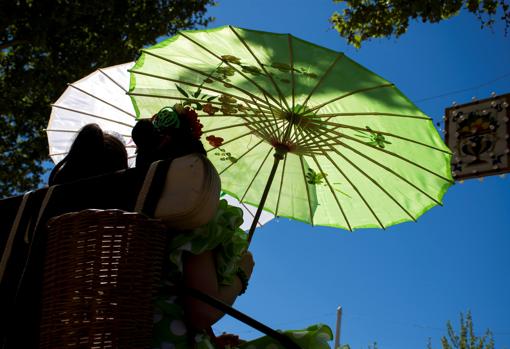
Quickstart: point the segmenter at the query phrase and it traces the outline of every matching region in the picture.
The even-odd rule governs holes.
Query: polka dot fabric
[[[246,234],[239,227],[243,223],[242,210],[237,207],[231,206],[225,200],[221,200],[215,217],[206,225],[190,232],[181,234],[172,240],[170,248],[169,263],[166,267],[161,290],[155,302],[153,345],[153,349],[186,349],[190,348],[203,349],[218,349],[206,333],[194,333],[185,326],[183,309],[178,298],[170,291],[171,287],[181,280],[183,267],[182,259],[184,251],[196,255],[212,249],[215,253],[218,281],[224,285],[232,284],[242,253],[247,247]],[[332,339],[332,333],[329,327],[321,324],[295,331],[282,331],[289,336],[303,349],[324,349],[329,348],[328,341]],[[265,336],[260,338],[246,342],[234,349],[277,349],[284,348],[280,343],[269,337]]]

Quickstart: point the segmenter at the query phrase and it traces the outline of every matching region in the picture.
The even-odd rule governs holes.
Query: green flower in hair
[[[163,107],[155,116],[153,122],[154,127],[159,131],[162,131],[168,128],[180,128],[180,122],[179,117],[177,113],[173,108],[169,107]]]

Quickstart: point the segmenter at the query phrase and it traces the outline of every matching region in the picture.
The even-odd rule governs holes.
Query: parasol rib
[[[346,161],[361,173],[375,185],[384,193],[398,206],[414,221],[416,222],[416,218],[407,210],[389,193],[374,179],[364,171],[356,165],[340,152],[336,149],[332,148],[332,150]]]
[[[337,204],[348,227],[349,231],[352,231],[352,227],[335,192],[335,191],[331,184],[327,178],[327,176],[323,177],[327,184]],[[324,172],[317,159],[313,154],[312,157],[314,161],[318,167],[320,172],[324,174]],[[340,170],[334,162],[330,160],[332,163],[343,176],[349,181],[346,177],[344,173]],[[379,221],[378,217],[373,213],[376,219],[380,223],[382,228],[384,228],[384,227]],[[360,196],[364,202],[365,201],[363,197],[360,194]],[[367,204],[367,206],[372,213],[372,210]],[[358,190],[351,184],[356,191]]]
[[[175,97],[163,95],[148,94],[136,93],[133,92],[129,95],[137,96],[168,99],[171,100],[181,100],[193,102],[204,102],[201,100],[197,99],[193,99],[182,97]],[[235,117],[244,118],[242,115],[229,115],[226,117]],[[209,103],[218,105],[222,105],[222,103],[221,102],[217,102],[211,101],[212,102],[207,102]],[[199,116],[202,117],[211,117],[213,116],[201,115]]]
[[[270,142],[272,136],[270,133],[269,134],[265,128],[260,128],[262,127],[257,128],[253,128],[247,127],[253,131],[253,134],[259,138],[266,140],[268,142]]]
[[[100,68],[97,70],[101,73],[116,85],[125,93],[129,92],[119,83],[104,71],[104,70]]]
[[[303,128],[297,127],[296,127],[294,132],[290,140],[289,141],[290,143],[295,145],[299,148],[301,148],[300,152],[307,150],[311,150],[316,147],[319,147],[319,148],[323,146],[323,144],[319,144],[316,140],[311,141],[311,142],[315,147],[312,147],[304,148],[302,143],[301,142],[310,137],[310,131]]]
[[[262,110],[261,105],[254,102],[255,106],[258,108],[258,112],[252,108],[254,107],[250,104],[247,104],[247,108],[248,108],[257,116],[262,118],[262,117],[267,119],[269,117],[268,116],[267,112],[269,111],[273,116],[274,118],[273,108],[267,106],[263,106],[267,109],[266,111]],[[266,96],[264,95],[267,105],[271,105],[270,104]],[[260,115],[257,114],[262,114]]]
[[[277,140],[282,140],[283,138],[283,130],[286,128],[287,124],[285,120],[278,120],[277,124],[278,136]],[[281,124],[281,126],[278,126],[278,124]]]
[[[245,204],[241,202],[239,202],[248,212],[251,216],[253,219],[255,216],[249,207]],[[262,227],[262,224],[259,222],[256,223],[260,226],[258,227]]]
[[[431,145],[421,142],[408,138],[391,133],[382,131],[374,130],[368,130],[365,128],[359,127],[343,124],[329,122],[323,121],[325,122],[321,122],[316,126],[326,125],[335,126],[335,129],[342,128],[356,130],[366,132],[370,132],[387,136],[391,137],[405,141],[422,146],[438,151],[451,155],[451,151],[435,147],[435,146]]]
[[[299,144],[299,135],[301,135],[303,131],[302,130],[302,129],[298,127],[300,123],[297,123],[299,124],[295,127],[295,131],[291,134],[289,139],[288,140],[289,143],[292,144]]]
[[[206,134],[217,131],[228,129],[236,127],[240,127],[249,125],[249,123],[247,121],[246,123],[230,125],[228,126],[220,127],[212,129],[208,129],[204,131],[203,130],[203,134]]]
[[[259,123],[260,124],[265,122],[258,120],[257,121],[249,120],[248,117],[240,117],[246,120],[247,122],[239,124],[235,124],[227,126],[220,127],[203,131],[203,134],[209,134],[213,132],[229,129],[237,127],[242,127],[244,126],[250,129],[254,129],[262,133],[260,134],[264,134],[263,133],[264,128],[260,127]],[[202,117],[201,115],[200,118]]]
[[[287,102],[285,97],[279,87],[274,80],[272,75],[268,73],[264,66],[260,61],[248,44],[237,32],[232,26],[228,26],[236,36],[241,43],[242,43],[259,65],[264,72],[266,76],[270,79],[272,83],[279,95],[281,100],[283,101],[288,111],[290,108]]]
[[[424,195],[437,204],[441,206],[443,206],[443,204],[439,201],[431,196],[423,190],[416,185],[411,182],[407,179],[394,171],[390,168],[371,158],[361,152],[360,152],[354,148],[342,142],[340,143],[344,148],[348,149],[362,157],[371,162],[382,168],[392,174],[412,187],[417,190]]]
[[[313,218],[313,212],[312,208],[311,203],[309,188],[308,184],[304,167],[304,163],[303,156],[299,156],[304,182],[305,187],[307,195],[307,199],[309,210],[310,217],[310,221],[312,226],[314,225]]]
[[[308,143],[298,144],[305,150],[311,150],[309,151],[320,150],[329,149],[329,147],[327,148],[325,147],[332,145],[339,145],[339,141],[332,139],[328,139],[326,143],[317,144],[315,140],[311,138],[313,136],[309,135],[308,135],[306,139],[310,140],[309,141]]]
[[[116,120],[90,113],[78,110],[71,108],[60,106],[61,105],[52,104],[51,106],[56,108],[65,110],[77,113],[99,119],[112,122],[121,125],[126,126],[132,128],[133,126],[132,124],[121,122]]]
[[[325,128],[320,128],[321,133],[318,132],[311,129],[303,129],[297,131],[295,141],[299,147],[303,148],[302,151],[305,150],[314,151],[318,150],[322,152],[329,148],[332,140],[336,146],[336,139],[326,137],[327,133],[325,130],[328,130]],[[317,142],[317,135],[321,135],[324,140],[325,141]],[[312,144],[314,146],[308,146]],[[309,152],[312,154],[314,152]],[[329,146],[326,148],[324,147]],[[301,138],[298,137],[301,136]]]
[[[345,134],[339,132],[334,129],[323,128],[324,133],[329,133],[336,134],[339,138],[343,138],[351,140],[359,144],[363,144],[364,145],[385,153],[389,155],[411,164],[449,183],[453,184],[454,182],[446,177],[435,172],[411,160],[405,158],[397,154],[373,145],[369,144],[358,139]],[[335,140],[331,137],[332,138],[328,138],[333,141],[337,145],[341,145],[341,141]],[[317,142],[313,142],[310,137],[311,142],[308,144],[313,144]],[[321,148],[320,146],[315,148]],[[312,149],[310,147],[306,149]]]
[[[338,140],[327,133],[328,129],[324,128],[320,128],[325,142],[318,143],[314,135],[311,130],[304,135],[301,139],[296,139],[297,145],[305,150],[312,151],[316,150],[327,151],[326,145],[327,146],[332,145],[339,145]]]
[[[382,229],[385,229],[385,227],[373,209],[369,204],[365,197],[360,192],[357,187],[350,179],[340,168],[333,160],[327,152],[323,153],[323,154],[348,182],[362,200],[371,213],[377,221]],[[320,169],[320,166],[314,155],[313,157]],[[325,180],[327,181],[327,179],[325,176]],[[329,188],[332,188],[331,184]]]
[[[283,184],[284,175],[286,167],[287,156],[288,154],[286,153],[284,157],[284,161],[281,176],[280,183],[277,201],[275,212],[275,214],[273,215],[277,216],[279,208],[279,206],[281,195]]]
[[[339,100],[355,94],[368,92],[382,88],[393,87],[394,85],[395,84],[387,83],[389,84],[384,84],[366,88],[361,89],[353,91],[332,99],[328,101],[314,107],[306,111],[309,112],[313,112],[331,103],[335,102]]]
[[[271,128],[275,135],[275,137],[278,130],[277,121],[272,108],[270,108],[270,111],[272,115],[275,122],[276,132],[275,129],[274,130],[273,125],[267,120],[267,122],[268,124]],[[269,102],[266,95],[264,93],[264,96],[268,104],[269,104]],[[263,112],[258,105],[257,106],[261,112]],[[267,119],[267,117],[265,118]]]
[[[129,70],[131,73],[151,77],[157,79],[183,84],[188,86],[195,87],[205,90],[215,92],[221,95],[225,95],[234,98],[238,99],[246,103],[251,103],[250,100],[238,95],[231,94],[222,90],[217,89],[207,86],[197,84],[189,82],[183,80],[175,79],[154,74],[140,71],[133,70]],[[247,91],[240,89],[243,93],[250,97],[254,104],[258,105],[255,101],[256,98],[259,102],[264,104],[267,103],[270,105],[269,102],[265,101],[257,96],[255,96]],[[270,109],[270,106],[263,105],[265,108]],[[128,95],[131,95],[133,93],[128,92]],[[222,80],[216,79],[220,82]],[[214,77],[208,77],[214,79]],[[203,102],[203,100],[199,100]]]
[[[199,103],[203,102],[203,100],[194,98],[190,98],[177,96],[161,95],[145,93],[130,92],[129,95],[132,96],[148,97],[153,98],[159,98],[171,100],[183,101],[187,101],[195,103],[197,102]],[[216,105],[224,105],[220,102],[212,101],[210,102],[206,102]]]
[[[411,115],[394,113],[378,112],[351,112],[349,113],[337,113],[315,114],[313,118],[328,118],[348,116],[384,116],[399,117],[406,118],[421,119],[427,121],[431,121],[430,117],[417,115]]]
[[[290,138],[288,137],[291,135],[293,127],[293,124],[289,122],[290,123],[287,123],[284,133],[279,143],[286,144],[288,143]]]
[[[52,132],[69,133],[77,133],[80,131],[78,130],[74,130],[56,129],[46,129],[43,131],[48,132]],[[131,136],[132,135],[119,134],[123,137],[130,138]]]
[[[388,167],[371,158],[359,151],[343,142],[339,141],[335,143],[347,149],[348,149],[375,164],[386,170],[415,189],[427,197],[438,205],[443,206],[443,204],[420,188]],[[322,134],[318,134],[318,136],[324,138],[323,136],[328,130],[323,130]],[[324,152],[324,155],[329,158],[328,152]],[[344,176],[349,182],[349,179],[344,175]],[[333,163],[331,159],[329,160]]]
[[[235,117],[240,118],[247,121],[246,123],[233,125],[229,126],[220,127],[215,129],[208,129],[204,131],[203,130],[203,134],[209,134],[212,132],[225,129],[237,127],[246,126],[247,128],[256,130],[261,136],[261,138],[267,139],[271,139],[271,135],[267,132],[265,128],[260,125],[261,124],[265,124],[265,122],[260,120],[250,120],[250,116],[241,116],[237,115],[235,116],[228,116],[231,117]],[[199,118],[204,118],[205,115],[200,115]]]
[[[67,155],[69,153],[67,152],[63,152],[59,153],[50,153],[49,155],[50,157],[55,156]]]
[[[292,135],[291,139],[289,141],[298,145],[301,145],[300,140],[300,136],[302,140],[306,139],[309,135],[309,133],[305,132],[309,130],[306,128],[301,127],[304,118],[300,118],[298,122],[295,126],[295,131]],[[317,144],[317,142],[314,143]]]
[[[292,40],[292,35],[288,34],[288,38],[289,56],[290,63],[291,69],[291,86],[292,106],[292,111],[294,111],[295,107],[295,85],[294,64],[294,58]]]
[[[240,156],[236,158],[236,161],[232,161],[231,164],[222,170],[221,171],[219,174],[220,175],[227,171],[230,168],[238,161],[241,159],[251,151],[261,144],[264,140],[260,140],[260,141],[250,148],[244,153],[240,155]]]
[[[314,87],[310,92],[303,103],[303,106],[306,106],[308,102],[311,97],[315,92],[326,77],[331,71],[340,59],[346,56],[342,53],[338,53],[334,60],[318,81],[316,85]]]
[[[270,148],[263,160],[261,164],[258,168],[255,174],[249,184],[244,193],[239,201],[242,202],[244,199],[256,178],[263,167],[268,157],[271,152],[272,148]]]
[[[405,158],[397,154],[373,145],[369,144],[350,136],[343,134],[341,134],[333,130],[328,130],[328,132],[336,133],[343,138],[351,140],[357,143],[362,144],[373,149],[383,152],[415,166],[449,183],[453,184],[455,182],[447,178],[411,160]]]
[[[246,136],[254,134],[252,133],[254,132],[250,132],[243,134],[234,138],[230,139],[229,140],[222,143],[222,146],[230,143]],[[211,151],[217,148],[212,148],[207,151],[207,152]]]
[[[68,84],[68,86],[73,88],[99,101],[116,109],[136,119],[136,116],[128,111],[125,110],[105,100],[86,91],[82,89],[71,83],[72,84]]]
[[[308,134],[304,137],[303,137],[297,145],[309,151],[313,151],[317,149],[325,150],[324,144],[319,145],[315,140],[312,135]],[[388,133],[382,133],[393,137],[403,139],[416,144],[423,146],[451,155],[449,151],[442,149],[423,143],[395,135]],[[326,137],[327,145],[341,145],[338,139],[345,135],[338,132],[334,133],[340,136],[337,137],[339,138],[330,136]],[[319,123],[314,123],[316,129],[320,129],[324,131],[322,134],[332,131],[332,132],[342,127],[338,125],[334,127],[329,129],[325,127]],[[358,128],[347,126],[346,128],[358,130],[367,132],[367,130],[363,128]],[[380,133],[380,132],[372,130],[373,133]]]
[[[267,117],[268,116],[257,114],[211,114],[213,115],[205,114],[200,114],[199,117],[202,118],[218,118],[222,117],[237,118],[251,118],[266,119]],[[262,122],[264,121],[259,121]]]
[[[216,58],[220,60],[221,62],[226,64],[233,69],[247,80],[250,82],[260,90],[263,94],[267,93],[269,93],[263,89],[260,85],[240,71],[234,66],[227,61],[222,59],[222,58],[210,50],[206,47],[192,39],[186,35],[182,32],[179,32],[179,34],[188,40],[201,48],[212,55]],[[270,96],[273,101],[274,102],[281,107],[281,105],[276,99],[271,96]]]
[[[258,118],[258,120],[256,121],[250,120],[250,116],[249,115],[244,118],[250,123],[256,123],[254,124],[258,127],[254,127],[259,133],[263,139],[265,138],[269,142],[272,136],[271,131],[269,131],[267,126],[273,130],[273,126],[266,117]],[[256,111],[252,109],[252,106],[248,105],[248,109],[255,113]],[[246,127],[250,128],[251,124]],[[259,110],[263,113],[261,109],[259,107]],[[259,125],[260,122],[263,125]],[[261,127],[265,125],[267,127]],[[243,116],[240,117],[243,118]]]
[[[72,130],[58,129],[44,129],[45,132],[53,132],[70,133],[77,133],[80,131],[76,130]]]
[[[270,111],[273,117],[273,119],[275,123],[276,129],[275,136],[278,140],[281,135],[280,128],[278,126],[278,122],[276,117],[272,108],[270,108]],[[264,94],[264,98],[268,101],[268,97]]]
[[[303,118],[299,118],[299,120],[297,124],[294,124],[294,130],[288,139],[288,142],[291,143],[296,142],[296,144],[299,137],[299,136],[302,132],[301,123],[302,125]],[[290,123],[288,124],[292,126],[292,123]]]
[[[218,82],[224,83],[223,82],[223,81],[197,69],[190,67],[187,66],[183,64],[162,56],[156,54],[152,52],[145,50],[141,49],[142,52],[162,60],[189,70],[201,75],[206,76],[206,78],[209,78]],[[247,91],[237,86],[233,85],[231,85],[231,87],[245,94],[245,95],[253,97],[260,100],[262,102],[264,101]],[[164,78],[160,76],[154,76],[156,79],[156,77],[164,79],[168,79],[169,78]],[[130,70],[130,72],[134,73],[136,71]],[[132,95],[132,92],[128,93]],[[203,87],[207,90],[208,88]]]

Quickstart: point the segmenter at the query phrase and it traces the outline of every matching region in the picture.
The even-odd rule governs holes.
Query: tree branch
[[[0,50],[4,50],[12,47],[28,43],[28,40],[13,40],[11,41],[0,43]]]

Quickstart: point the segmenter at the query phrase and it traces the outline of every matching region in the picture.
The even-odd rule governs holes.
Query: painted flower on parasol
[[[152,47],[145,49],[131,71],[130,94],[138,117],[149,117],[166,105],[187,103],[195,108],[202,123],[209,157],[220,173],[223,190],[243,202],[250,203],[274,214],[318,225],[338,227],[350,230],[366,227],[385,227],[405,221],[415,220],[428,209],[440,203],[448,187],[453,183],[450,166],[451,153],[442,141],[429,117],[422,112],[392,84],[340,53],[310,43],[288,34],[277,34],[226,26],[214,29],[182,32]]]

